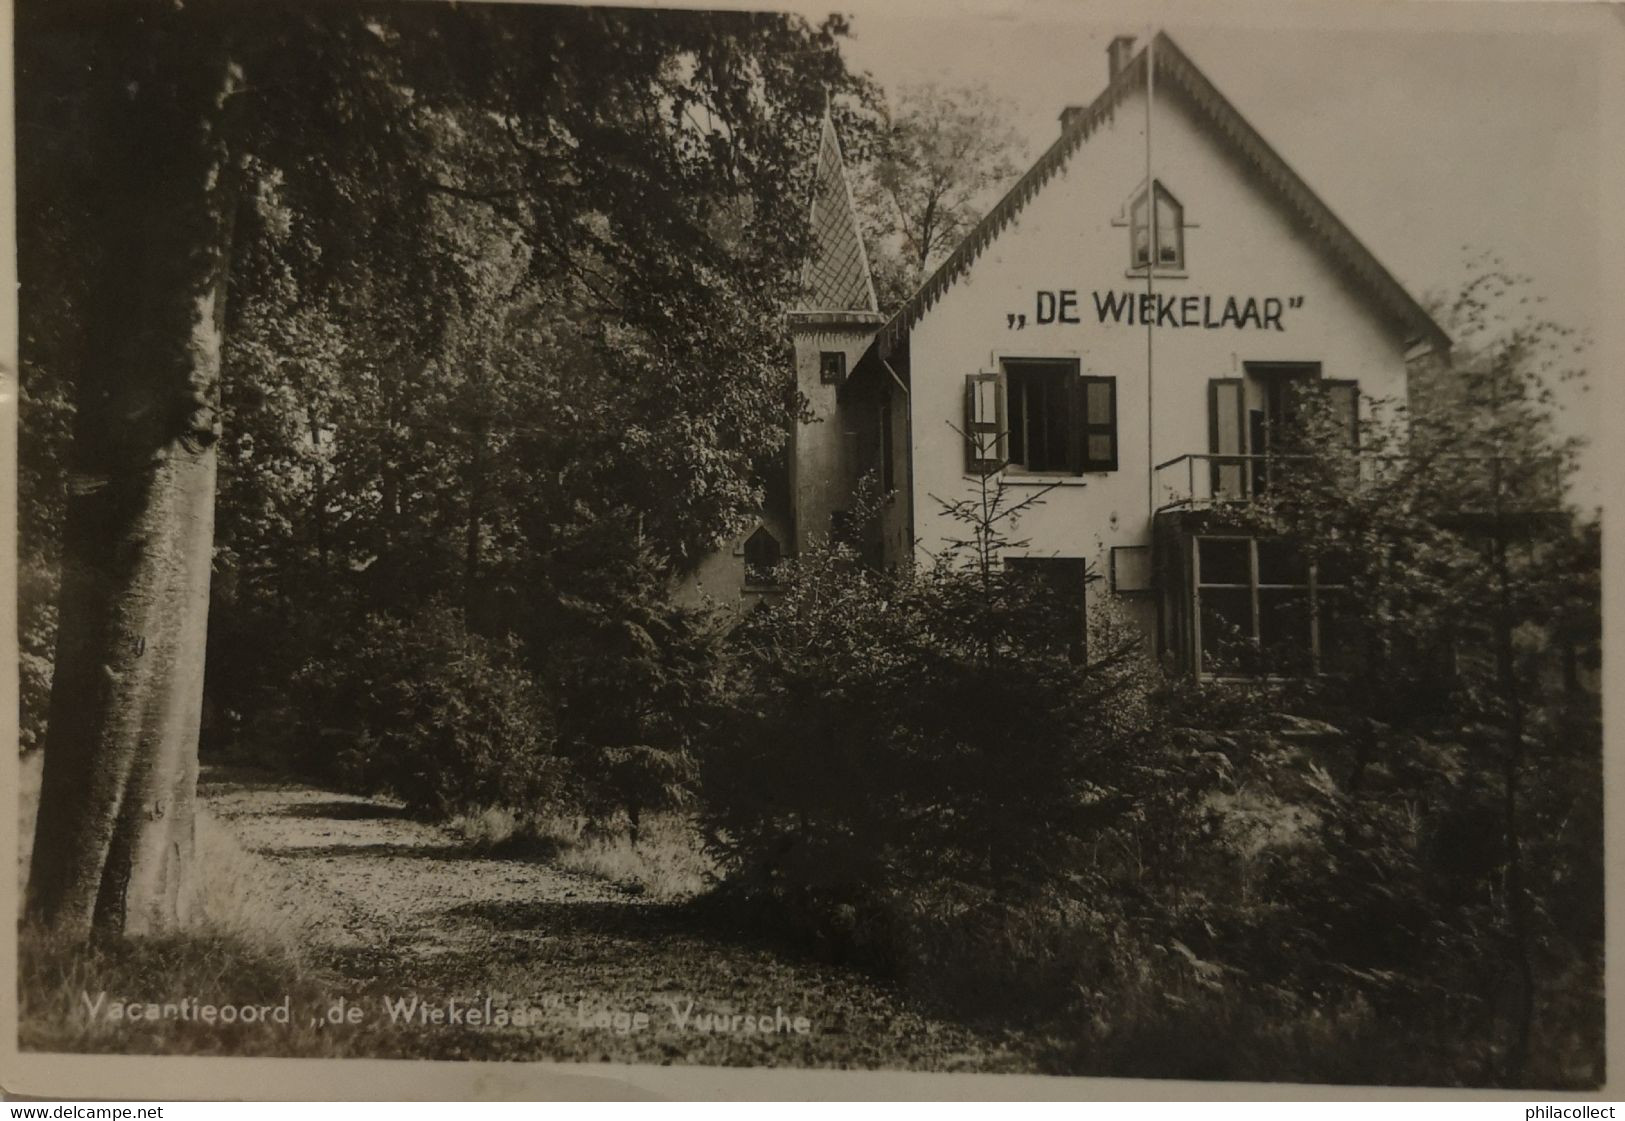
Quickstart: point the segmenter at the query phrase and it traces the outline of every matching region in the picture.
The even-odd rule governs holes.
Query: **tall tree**
[[[506,223],[553,322],[576,322],[575,336],[552,353],[584,356],[612,410],[573,494],[611,481],[620,504],[642,513],[668,564],[696,555],[754,501],[753,463],[777,442],[786,407],[777,298],[790,290],[803,233],[795,183],[825,90],[850,87],[836,47],[841,21],[814,28],[795,17],[571,8],[79,1],[18,12],[23,213],[57,213],[74,236],[22,244],[24,288],[83,270],[97,278],[80,306],[41,309],[71,317],[85,345],[56,364],[74,388],[73,484],[64,534],[62,609],[29,908],[37,918],[71,933],[160,930],[185,920],[211,561],[223,343],[230,337],[261,344],[232,350],[280,376],[289,392],[269,409],[239,398],[299,468],[319,563],[370,506],[385,534],[353,551],[349,564],[405,573],[403,519],[439,516],[427,498],[438,466],[422,459],[424,414],[436,373],[489,371],[488,360],[447,330],[480,296],[482,275],[441,217],[451,204]],[[351,478],[348,512],[334,492],[346,460],[345,402],[367,403],[365,435],[391,437],[372,468]],[[483,449],[462,476],[479,503],[458,513],[461,569],[485,569],[480,540],[492,483]],[[563,367],[545,372],[564,393],[551,430],[568,434],[591,415]],[[481,376],[456,380],[467,393],[451,426],[471,425],[466,452],[479,450]],[[267,463],[236,447],[231,463],[255,471]]]
[[[1401,834],[1391,827],[1421,806],[1432,815],[1421,833],[1436,849],[1404,856],[1434,880],[1419,888],[1441,925],[1469,930],[1482,913],[1499,938],[1477,973],[1484,1004],[1504,1019],[1500,1078],[1520,1084],[1535,1040],[1543,976],[1573,967],[1552,954],[1555,940],[1570,937],[1578,958],[1601,952],[1590,922],[1577,916],[1569,935],[1553,928],[1556,899],[1582,897],[1601,919],[1600,834],[1600,804],[1591,807],[1601,758],[1597,705],[1581,684],[1588,663],[1594,671],[1599,646],[1597,523],[1568,505],[1578,445],[1554,424],[1559,385],[1582,379],[1584,346],[1570,327],[1516,312],[1534,305],[1525,281],[1491,262],[1443,312],[1459,343],[1453,365],[1416,374],[1409,411],[1376,401],[1358,435],[1364,458],[1350,449],[1348,416],[1308,399],[1291,470],[1243,515],[1259,531],[1301,542],[1324,590],[1316,607],[1324,673],[1305,689],[1349,749],[1339,813],[1329,820],[1353,858],[1344,870],[1384,867],[1374,852]],[[1387,926],[1403,933],[1386,948],[1418,960],[1441,941],[1411,915]],[[1339,880],[1343,902],[1393,900],[1395,912],[1416,902],[1355,874]],[[1394,964],[1373,943],[1365,967]]]
[[[906,298],[929,271],[943,260],[976,223],[1001,188],[1014,178],[1023,144],[1009,124],[1009,107],[981,87],[950,87],[929,83],[904,89],[893,105],[887,107],[871,141],[869,157],[859,163],[854,194],[871,243],[871,259],[882,307],[891,308]]]
[[[71,489],[64,530],[61,608],[39,825],[31,877],[33,910],[66,929],[83,931],[96,921],[138,933],[170,926],[184,913],[193,841],[192,810],[213,525],[222,322],[236,179],[226,141],[227,115],[240,76],[217,36],[195,37],[187,23],[200,17],[130,5],[95,12],[98,34],[84,38],[79,63],[88,85],[74,139],[95,154],[80,185],[100,268],[83,310],[87,352],[78,372]],[[25,12],[21,38],[32,39],[37,9]]]

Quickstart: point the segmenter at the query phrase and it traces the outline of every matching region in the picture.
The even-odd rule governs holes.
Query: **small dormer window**
[[[1159,181],[1154,186],[1155,207],[1154,214],[1148,204],[1147,192],[1142,192],[1132,205],[1130,217],[1131,239],[1131,267],[1143,270],[1153,264],[1153,249],[1156,269],[1180,270],[1184,267],[1183,228],[1183,207]]]
[[[744,543],[745,576],[747,585],[758,587],[772,586],[775,582],[775,570],[782,558],[781,546],[775,536],[764,526],[758,528]]]

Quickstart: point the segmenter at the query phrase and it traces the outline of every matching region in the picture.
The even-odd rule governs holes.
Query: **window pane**
[[[1344,674],[1360,672],[1364,667],[1365,643],[1365,630],[1358,605],[1348,593],[1321,592],[1318,597],[1320,664],[1323,673]]]
[[[1157,202],[1157,238],[1159,263],[1176,265],[1180,263],[1182,208],[1170,198],[1161,192],[1160,187]]]
[[[1088,435],[1086,457],[1092,463],[1101,463],[1110,462],[1113,458],[1112,446],[1113,442],[1111,437],[1106,435]]]
[[[1024,386],[1020,380],[1012,378],[1007,383],[1007,418],[1009,458],[1013,464],[1024,464],[1026,460],[1026,408]]]
[[[1310,634],[1308,593],[1306,589],[1266,589],[1259,590],[1260,648],[1265,667],[1271,672],[1286,673],[1306,672],[1310,667]]]
[[[1159,193],[1158,202],[1158,224],[1161,229],[1174,230],[1178,228],[1182,218],[1182,208],[1164,193]]]
[[[1063,369],[1054,369],[1045,374],[1041,382],[1044,405],[1044,442],[1042,458],[1030,464],[1036,470],[1061,472],[1067,469],[1069,406],[1067,381],[1070,371]]]
[[[1252,593],[1246,589],[1203,589],[1199,594],[1201,608],[1200,619],[1203,670],[1207,672],[1247,672],[1256,662],[1252,640]]]
[[[1295,544],[1281,540],[1260,539],[1257,543],[1259,571],[1259,583],[1264,584],[1283,584],[1306,585],[1308,572],[1306,559]]]
[[[1086,406],[1089,424],[1105,424],[1110,422],[1112,415],[1112,384],[1104,381],[1088,381],[1086,385]]]
[[[781,550],[778,541],[764,526],[756,530],[746,542],[744,547],[746,578],[748,584],[763,585],[773,582],[775,568],[781,560]]]
[[[1031,471],[1065,471],[1067,466],[1070,407],[1069,391],[1070,379],[1075,377],[1075,367],[1069,364],[1013,360],[1006,366],[1007,396],[1009,402],[1010,462]]]
[[[1198,539],[1200,583],[1205,584],[1251,584],[1251,571],[1250,543],[1243,539]]]
[[[1345,584],[1351,579],[1352,567],[1352,559],[1342,549],[1333,549],[1322,553],[1317,560],[1317,583],[1320,587]]]

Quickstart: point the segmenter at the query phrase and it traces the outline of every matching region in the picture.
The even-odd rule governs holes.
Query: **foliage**
[[[1499,310],[1524,290],[1520,279],[1492,267],[1470,285],[1450,309],[1463,343],[1453,365],[1419,375],[1410,412],[1390,402],[1369,402],[1356,457],[1331,416],[1305,400],[1305,435],[1278,486],[1233,516],[1251,532],[1300,541],[1324,582],[1343,586],[1327,604],[1342,617],[1343,658],[1325,674],[1299,681],[1288,702],[1331,728],[1319,751],[1325,777],[1315,810],[1324,867],[1280,868],[1278,891],[1314,936],[1309,957],[1333,965],[1376,1011],[1420,1021],[1449,1006],[1478,1076],[1520,1085],[1559,1066],[1541,1041],[1562,1029],[1600,1048],[1600,1009],[1584,963],[1600,962],[1600,711],[1585,682],[1595,674],[1600,647],[1598,526],[1564,506],[1577,448],[1554,432],[1554,385],[1580,376],[1571,331],[1541,318],[1509,319]]]
[[[533,559],[523,626],[539,673],[557,699],[559,750],[574,763],[576,804],[600,828],[625,820],[635,847],[644,813],[686,807],[694,780],[693,748],[707,733],[715,691],[717,626],[705,611],[678,608],[670,600],[660,563],[628,510],[617,517],[548,526],[548,549]]]
[[[162,24],[175,52],[222,49],[242,72],[223,121],[241,197],[229,247],[231,257],[205,737],[214,746],[292,753],[286,683],[301,666],[329,658],[336,628],[370,614],[414,618],[442,597],[460,604],[473,634],[521,637],[525,664],[568,716],[567,744],[594,782],[585,798],[606,815],[672,803],[689,774],[681,737],[653,725],[685,690],[672,679],[704,661],[697,626],[655,616],[668,579],[734,530],[761,499],[757,465],[773,456],[797,407],[784,370],[781,308],[798,275],[810,150],[827,97],[845,123],[873,92],[846,72],[838,48],[846,23],[772,14],[433,5],[373,8],[220,1],[191,5]],[[19,109],[30,137],[21,169],[25,318],[23,460],[25,729],[32,738],[42,721],[54,630],[55,558],[75,383],[95,357],[80,323],[81,288],[109,266],[95,233],[96,148],[73,141],[92,105],[81,62],[103,24],[90,0],[22,12]],[[641,717],[613,729],[601,700],[610,681]],[[673,652],[651,659],[639,634]]]
[[[308,767],[351,789],[388,791],[414,811],[435,818],[495,805],[531,812],[557,804],[567,767],[554,752],[553,720],[545,697],[520,663],[515,643],[470,635],[455,608],[429,608],[413,616],[369,615],[354,630],[340,633],[325,656],[306,665],[294,682],[307,723],[302,729]]]
[[[981,87],[948,87],[931,83],[904,88],[893,103],[883,108],[881,121],[867,144],[867,156],[854,169],[854,198],[864,225],[881,310],[893,309],[913,292],[927,273],[952,251],[980,218],[983,210],[1016,174],[1021,143],[1007,122],[1010,108]]]
[[[836,945],[905,972],[928,965],[917,956],[926,943],[909,932],[918,920],[976,923],[975,912],[1026,900],[1087,894],[1089,845],[1128,822],[1177,818],[1192,787],[1155,731],[1145,692],[1151,668],[1137,652],[1137,639],[1100,614],[1085,651],[1079,616],[1045,586],[1001,565],[1011,523],[1035,498],[1017,504],[985,482],[983,495],[950,511],[966,521],[975,545],[954,549],[929,568],[881,572],[864,566],[852,545],[837,541],[786,566],[780,595],[739,630],[728,722],[703,761],[701,814],[711,846],[736,891],[786,911]],[[945,892],[962,900],[939,911],[927,903]]]

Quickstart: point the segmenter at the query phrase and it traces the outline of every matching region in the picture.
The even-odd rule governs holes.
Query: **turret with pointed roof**
[[[812,250],[802,269],[802,297],[787,316],[794,343],[797,388],[808,406],[811,420],[792,426],[789,464],[796,553],[830,532],[834,512],[847,504],[854,483],[850,431],[854,422],[842,412],[853,407],[842,392],[846,378],[883,324],[835,126],[827,108],[822,120],[809,217]]]
[[[840,145],[831,115],[826,107],[822,122],[809,221],[813,241],[812,252],[802,270],[802,300],[797,310],[878,312],[878,305]]]

